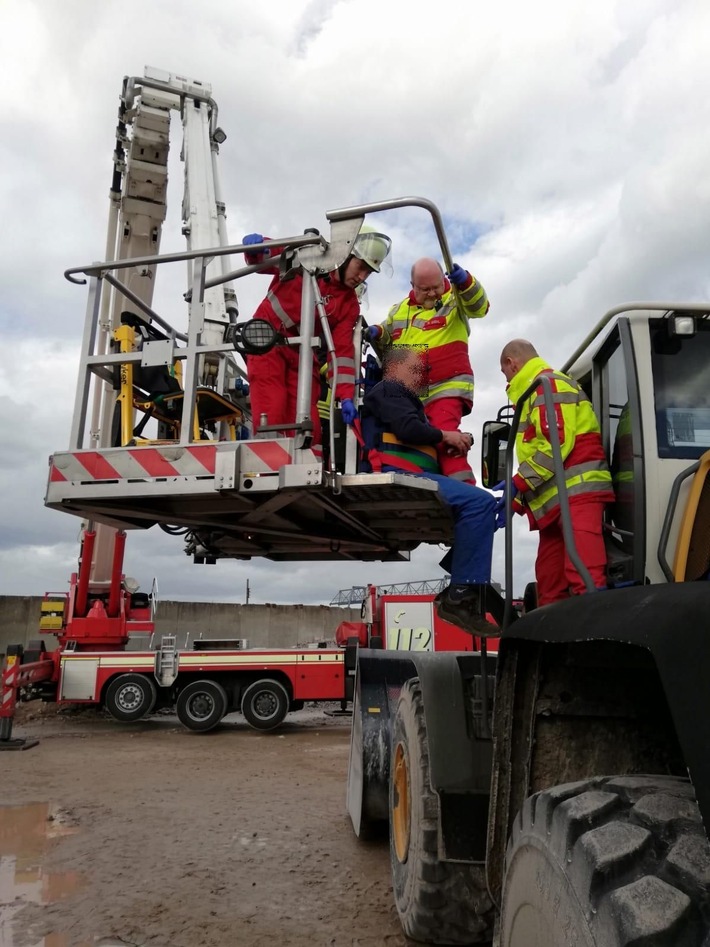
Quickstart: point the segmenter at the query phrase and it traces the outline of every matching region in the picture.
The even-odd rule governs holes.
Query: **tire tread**
[[[398,711],[403,710],[408,719],[404,724],[414,735],[420,757],[419,773],[412,775],[412,782],[419,777],[413,790],[419,791],[424,817],[419,826],[419,860],[409,870],[414,870],[416,876],[408,878],[409,896],[404,896],[402,878],[397,876],[405,870],[399,863],[391,841],[390,845],[395,899],[404,933],[415,940],[433,944],[464,945],[491,942],[494,911],[487,890],[484,867],[441,861],[438,856],[438,795],[431,789],[429,777],[429,759],[424,708],[419,679],[412,679],[403,686]]]
[[[520,871],[526,844],[542,849],[571,885],[584,911],[593,944],[627,947],[696,947],[710,943],[710,850],[690,781],[681,777],[651,776],[600,777],[543,791],[528,798],[515,822],[506,854],[506,882],[504,886],[502,931],[505,927],[506,910],[512,917],[515,907],[506,903],[507,876],[517,858]]]

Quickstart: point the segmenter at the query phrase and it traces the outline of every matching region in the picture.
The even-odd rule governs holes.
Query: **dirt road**
[[[233,714],[209,735],[185,732],[173,716],[159,716],[137,724],[119,724],[93,711],[81,714],[39,713],[33,703],[16,719],[14,736],[39,737],[40,745],[25,751],[0,754],[0,947],[90,947],[124,944],[146,947],[326,947],[398,947],[412,943],[402,936],[391,896],[386,842],[363,845],[354,838],[344,805],[350,719],[329,717],[318,707],[289,716],[289,723],[275,734],[259,734]]]

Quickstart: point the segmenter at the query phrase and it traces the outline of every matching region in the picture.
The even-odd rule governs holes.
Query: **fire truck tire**
[[[157,691],[156,686],[152,678],[142,674],[127,673],[118,676],[109,683],[104,700],[104,706],[115,719],[121,721],[133,721],[143,718],[152,712],[157,699]]]
[[[228,700],[226,692],[222,685],[216,681],[205,679],[188,683],[179,693],[176,703],[176,711],[179,721],[188,729],[195,732],[205,732],[214,728],[225,715],[228,709]]]
[[[465,945],[491,942],[494,916],[493,906],[488,895],[483,866],[440,861],[438,855],[438,795],[431,789],[427,732],[419,679],[411,679],[404,684],[400,695],[393,726],[389,797],[390,819],[390,855],[395,901],[404,933],[414,940],[432,944]]]
[[[501,918],[501,947],[598,947],[615,944],[685,947],[710,943],[710,850],[690,780],[664,776],[627,776],[597,778],[555,787],[529,797],[515,821],[507,849]]]
[[[256,729],[264,731],[272,730],[281,724],[289,710],[290,702],[289,694],[283,684],[273,679],[260,679],[250,684],[242,694],[241,711],[248,723]]]

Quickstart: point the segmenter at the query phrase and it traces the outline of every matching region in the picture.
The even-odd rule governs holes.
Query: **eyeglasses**
[[[413,283],[412,285],[415,290],[420,293],[426,295],[434,294],[438,295],[443,291],[444,287],[443,281],[438,284],[439,285],[427,287],[423,287]]]

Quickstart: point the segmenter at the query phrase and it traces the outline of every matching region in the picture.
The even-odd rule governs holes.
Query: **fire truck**
[[[181,722],[192,731],[211,730],[228,711],[241,710],[252,726],[270,730],[306,700],[347,700],[349,656],[345,645],[277,651],[238,648],[239,642],[199,640],[192,651],[179,650],[171,634],[149,650],[134,650],[128,643],[154,632],[155,590],[146,594],[122,573],[126,536],[132,530],[156,527],[184,539],[186,552],[198,564],[262,556],[276,561],[403,560],[421,541],[451,542],[452,521],[432,482],[396,474],[359,474],[355,437],[341,430],[343,449],[335,450],[337,404],[331,403],[331,455],[326,467],[312,449],[309,369],[316,346],[333,353],[333,343],[317,278],[345,262],[367,215],[398,208],[422,208],[430,214],[450,264],[440,213],[422,198],[403,198],[327,212],[329,239],[310,226],[300,235],[273,238],[281,252],[267,261],[285,279],[303,275],[302,324],[298,338],[280,338],[263,320],[240,321],[236,284],[268,264],[231,266],[230,257],[248,248],[228,243],[218,159],[225,137],[209,84],[147,67],[143,76],[125,77],[120,98],[110,192],[106,260],[68,269],[65,278],[88,289],[69,449],[51,455],[45,505],[83,518],[79,565],[66,593],[44,596],[39,633],[56,635],[59,647],[49,652],[40,638],[27,649],[9,647],[0,706],[0,748],[25,744],[10,737],[16,695],[103,705],[119,720],[137,720],[160,706],[174,706]],[[300,364],[295,425],[287,438],[267,422],[253,438],[244,357],[284,344],[298,346]],[[159,253],[167,205],[167,176],[171,121],[178,117],[182,127],[184,252]],[[399,603],[398,636],[387,647],[430,649],[442,635],[462,650],[473,646],[458,629],[437,630],[428,600],[407,638],[402,621],[414,603]],[[154,290],[163,273],[178,263],[187,265],[187,280],[169,306],[170,319],[153,308]],[[370,633],[378,622],[373,605],[365,636],[354,636],[362,646],[383,636]],[[187,325],[174,325],[173,313],[187,304]],[[357,327],[353,345],[361,347],[361,327]]]
[[[358,648],[385,649],[392,651],[416,651],[420,652],[445,651],[455,652],[480,651],[483,640],[440,618],[434,608],[435,597],[447,584],[445,579],[386,587],[369,585],[364,589],[361,604],[361,622],[341,621],[336,631],[336,642],[343,646],[357,645]],[[498,639],[493,638],[488,643],[490,648],[496,651]],[[513,606],[518,610],[523,603],[516,601]]]
[[[40,630],[57,634],[59,647],[49,652],[39,638],[26,649],[11,646],[7,655],[20,659],[8,669],[23,700],[42,699],[65,704],[103,706],[117,721],[137,721],[162,708],[174,708],[181,725],[194,732],[208,732],[230,712],[240,711],[249,725],[264,732],[277,728],[289,712],[302,709],[306,702],[339,701],[343,711],[352,698],[358,648],[429,651],[472,651],[480,647],[480,641],[438,617],[432,603],[444,580],[410,584],[407,593],[371,585],[366,587],[359,622],[342,621],[335,630],[333,643],[319,642],[310,647],[278,649],[247,648],[242,640],[196,638],[191,650],[178,650],[174,635],[163,636],[155,649],[125,650],[128,639],[109,642],[81,639],[82,626],[90,633],[97,611],[105,611],[101,598],[94,598],[87,621],[72,615],[80,585],[78,576],[73,574],[67,596],[47,594],[43,600]],[[150,598],[134,592],[125,622],[128,635],[152,630]],[[67,647],[70,641],[78,641],[78,646]]]

